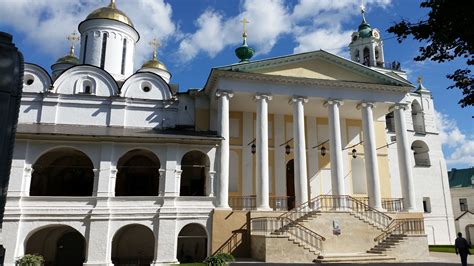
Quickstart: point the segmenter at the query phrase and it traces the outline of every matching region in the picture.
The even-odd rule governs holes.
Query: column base
[[[403,209],[403,212],[410,212],[408,213],[418,212],[416,209],[412,208],[407,208]]]
[[[215,207],[215,210],[222,211],[232,211],[233,209],[231,207],[227,206],[219,206]]]
[[[258,207],[257,206],[256,211],[273,211],[273,209],[269,207],[265,207],[261,206],[263,207]]]

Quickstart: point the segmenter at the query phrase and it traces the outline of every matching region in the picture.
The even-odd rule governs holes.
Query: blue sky
[[[117,0],[117,7],[126,13],[134,23],[141,36],[141,40],[137,46],[135,65],[139,66],[151,56],[151,48],[146,44],[156,36],[163,44],[159,49],[159,59],[165,63],[172,74],[172,83],[178,83],[181,91],[190,88],[202,88],[212,67],[230,64],[237,61],[233,51],[241,42],[241,26],[239,22],[244,16],[250,21],[248,43],[256,49],[256,55],[253,60],[307,51],[322,49],[347,57],[350,35],[360,23],[359,0],[174,0]],[[415,83],[417,76],[423,76],[424,85],[432,91],[440,125],[443,148],[449,168],[474,166],[474,137],[473,108],[461,108],[457,103],[462,94],[457,90],[446,90],[450,83],[445,75],[464,65],[462,61],[439,64],[432,62],[414,62],[412,58],[417,55],[419,43],[411,40],[399,44],[394,37],[385,31],[389,26],[402,18],[413,20],[426,18],[427,11],[419,8],[420,1],[408,0],[366,0],[368,22],[375,28],[380,29],[384,40],[385,61],[401,61],[402,68],[408,72],[409,80]],[[109,0],[0,0],[0,30],[12,34],[17,45],[24,54],[26,61],[38,64],[49,70],[52,63],[67,52],[68,43],[65,36],[77,29],[77,24],[96,8],[106,5]]]

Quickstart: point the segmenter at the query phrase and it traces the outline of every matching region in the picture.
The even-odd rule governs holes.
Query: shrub
[[[235,259],[231,254],[227,253],[218,253],[218,254],[211,256],[205,259],[204,262],[205,263],[210,266],[221,266],[226,264],[226,262],[230,262],[235,260]]]
[[[16,260],[16,265],[19,266],[39,266],[43,265],[44,261],[44,259],[41,255],[35,254],[25,254],[25,255],[21,257]]]

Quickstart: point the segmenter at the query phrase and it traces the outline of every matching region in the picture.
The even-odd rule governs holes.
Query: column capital
[[[100,169],[98,169],[94,168],[93,171],[94,175],[98,174],[99,172],[100,174]]]
[[[257,93],[254,97],[254,98],[256,101],[261,100],[265,100],[269,101],[272,100],[272,95],[269,93]]]
[[[217,90],[215,95],[216,95],[217,98],[223,97],[232,98],[234,94],[233,95],[233,91],[229,90]]]
[[[404,110],[408,109],[408,104],[406,103],[397,103],[395,104],[389,108],[389,111],[398,110]]]
[[[356,108],[359,110],[363,108],[373,108],[375,107],[375,103],[373,102],[362,102],[358,104],[357,104]]]
[[[166,173],[166,169],[164,169],[160,168],[158,171],[160,175],[160,176],[165,173]]]
[[[323,104],[324,108],[325,107],[329,105],[335,105],[335,104],[339,106],[342,106],[344,102],[342,100],[336,99],[330,99],[326,100]]]
[[[292,96],[289,100],[289,104],[297,103],[298,102],[302,102],[304,104],[308,102],[308,98],[304,96],[301,96],[296,95]]]
[[[180,178],[183,171],[184,170],[178,169],[176,169],[175,172],[175,176],[176,178]]]
[[[210,176],[214,176],[216,173],[216,171],[210,171],[208,172]]]

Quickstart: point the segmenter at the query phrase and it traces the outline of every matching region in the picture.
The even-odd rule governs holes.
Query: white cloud
[[[241,39],[241,35],[242,27],[240,22],[244,17],[250,21],[248,28],[249,42],[252,47],[256,48],[257,52],[263,54],[267,53],[272,49],[280,35],[289,31],[291,27],[287,22],[288,13],[282,0],[262,0],[256,1],[246,0],[243,4],[243,11],[235,17],[226,18],[217,11],[208,9],[195,21],[197,29],[194,33],[186,35],[179,45],[178,54],[182,61],[187,61],[191,60],[201,52],[205,52],[208,56],[212,58],[229,45],[237,46]]]
[[[461,167],[470,167],[474,165],[474,138],[471,136],[467,136],[461,132],[456,123],[455,120],[451,119],[448,115],[437,112],[436,113],[437,126],[439,130],[442,143],[445,148],[445,152],[446,160],[451,169],[452,166]]]
[[[249,36],[249,45],[253,47],[258,54],[265,54],[271,51],[281,36],[285,34],[293,38],[296,43],[294,50],[295,53],[321,49],[327,50],[333,53],[342,54],[347,48],[352,30],[343,29],[342,23],[351,20],[360,13],[359,8],[360,0],[301,0],[291,9],[288,4],[292,1],[274,0],[245,0],[242,5],[242,11],[235,17],[225,18],[216,10],[206,10],[196,21],[197,30],[193,33],[186,36],[181,42],[179,46],[178,54],[182,61],[190,61],[202,51],[212,58],[227,46],[231,45],[237,47],[240,41],[241,26],[239,22],[244,16],[251,22],[248,28]],[[368,0],[366,4],[372,8],[376,6],[387,7],[392,0]],[[201,38],[203,34],[207,34],[208,38]]]
[[[2,2],[0,10],[0,25],[7,25],[26,36],[25,41],[32,46],[37,47],[39,52],[55,57],[59,57],[67,53],[68,44],[66,38],[72,31],[76,30],[79,23],[87,17],[87,15],[97,8],[108,5],[109,1],[105,0],[94,1],[90,0],[76,1],[78,0],[37,0],[33,1],[21,0],[8,0]],[[146,45],[151,38],[156,37],[165,41],[176,32],[176,27],[172,20],[172,9],[170,5],[161,0],[142,0],[138,1],[121,1],[117,3],[117,7],[128,15],[141,35],[141,41],[138,43],[136,53],[136,62],[141,63],[146,57],[150,57],[151,49]]]

